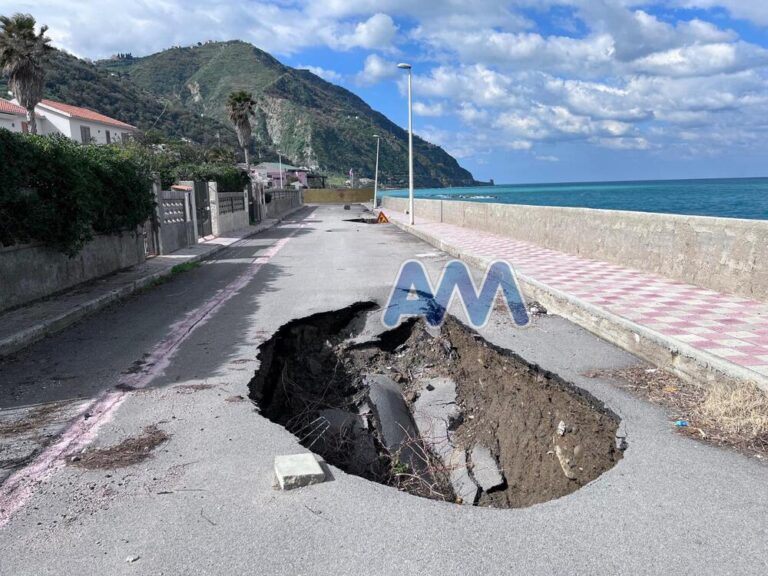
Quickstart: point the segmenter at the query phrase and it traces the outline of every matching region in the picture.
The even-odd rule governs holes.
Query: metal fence
[[[243,192],[218,192],[219,210],[219,214],[227,214],[245,210],[245,198]]]

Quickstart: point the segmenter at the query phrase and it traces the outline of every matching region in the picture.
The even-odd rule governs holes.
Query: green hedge
[[[145,135],[142,141],[134,141],[123,147],[126,156],[160,177],[162,186],[166,189],[181,180],[192,180],[215,181],[223,191],[241,191],[247,183],[247,175],[235,166],[235,154],[224,148],[212,148],[208,149],[189,143],[177,141],[158,141]]]
[[[192,165],[188,164],[178,166],[174,169],[174,173],[176,181],[183,180],[194,180],[213,181],[217,182],[219,190],[227,192],[240,191],[246,186],[248,179],[246,173],[231,165],[218,164],[214,163],[205,163],[197,165]]]
[[[83,146],[61,136],[47,137],[17,134],[0,128],[0,244],[5,245],[34,241],[40,241],[69,255],[75,255],[95,233],[114,234],[133,229],[148,218],[153,208],[150,174],[146,168],[131,159],[117,146]]]

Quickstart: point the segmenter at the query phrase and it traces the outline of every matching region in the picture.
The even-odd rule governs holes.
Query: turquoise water
[[[415,197],[531,205],[574,207],[709,216],[752,219],[768,219],[768,178],[750,178],[745,179],[689,180],[616,182],[556,184],[505,185],[465,188],[420,189],[415,192]],[[407,196],[407,190],[382,191],[385,195]]]

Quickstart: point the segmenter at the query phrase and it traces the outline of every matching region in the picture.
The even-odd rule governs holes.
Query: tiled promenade
[[[622,266],[571,255],[507,237],[447,224],[427,221],[417,218],[416,223],[420,232],[477,257],[507,260],[522,274],[552,288],[650,329],[665,337],[681,342],[749,370],[768,376],[768,305],[743,298],[727,295]],[[407,214],[384,209],[389,219],[407,223]]]

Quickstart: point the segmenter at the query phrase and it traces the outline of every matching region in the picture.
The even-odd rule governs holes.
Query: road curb
[[[725,381],[750,382],[768,393],[768,378],[748,369],[678,341],[542,283],[521,273],[517,273],[518,281],[526,295],[542,303],[549,312],[555,313],[584,328],[601,338],[674,374],[687,381],[706,384]],[[411,234],[449,254],[477,267],[486,268],[493,259],[476,255],[441,240],[415,227],[393,219],[389,221],[402,230]]]
[[[155,282],[171,275],[174,265],[168,268],[148,275],[128,283],[124,286],[99,295],[88,301],[62,314],[56,315],[5,338],[0,341],[0,358],[17,352],[37,341],[62,330],[81,320],[81,319],[131,295],[141,290]],[[277,226],[286,218],[305,207],[301,205],[292,209],[263,227],[239,239],[238,241],[254,236]],[[197,262],[207,259],[232,245],[213,245],[210,250],[204,253],[193,255],[186,259],[180,260],[178,264]]]

